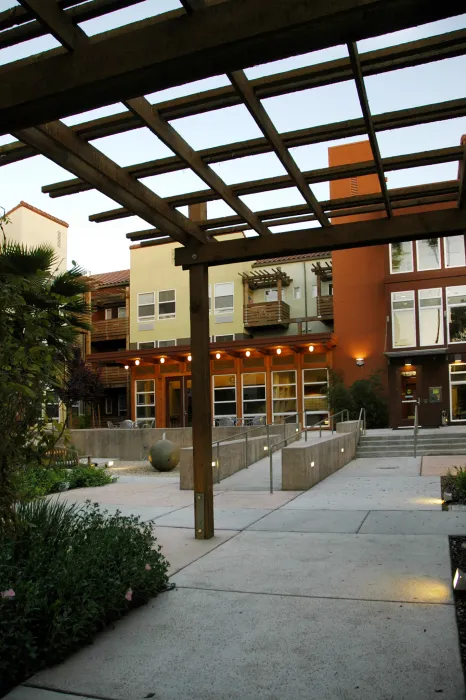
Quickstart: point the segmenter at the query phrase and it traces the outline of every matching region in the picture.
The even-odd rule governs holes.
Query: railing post
[[[267,425],[267,440],[269,456],[269,469],[270,489],[270,493],[273,494],[273,451],[271,447],[270,440],[270,427],[271,426]]]
[[[245,468],[248,468],[248,433],[246,430],[245,435]]]
[[[220,483],[220,441],[218,441],[217,444],[217,483]]]

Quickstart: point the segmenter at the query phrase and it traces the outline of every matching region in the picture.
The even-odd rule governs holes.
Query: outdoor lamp
[[[138,359],[135,360],[135,365],[138,366],[139,366],[140,362],[140,360]]]
[[[221,357],[221,356],[220,352],[217,352],[215,356],[215,357],[218,361]]]
[[[454,576],[453,583],[453,587],[455,591],[466,591],[466,574],[461,569],[457,569]]]
[[[365,361],[364,358],[356,358],[356,365],[359,366],[364,366]]]
[[[276,350],[276,354],[279,355],[283,352],[282,351],[281,348],[277,348]]]
[[[125,370],[129,370],[129,365],[125,365],[124,368]]]
[[[165,358],[163,357],[160,358],[160,363],[163,364],[165,363]]]
[[[309,351],[311,354],[314,350],[314,347],[315,346],[311,345],[309,347]]]
[[[249,350],[247,350],[245,354],[247,356],[245,357],[250,357],[251,354]]]
[[[192,356],[190,355],[189,354],[187,358],[188,362],[191,362],[192,360]]]

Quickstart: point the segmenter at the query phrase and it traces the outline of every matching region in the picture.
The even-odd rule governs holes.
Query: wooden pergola
[[[466,116],[466,97],[372,116],[364,84],[365,77],[466,54],[466,29],[360,54],[356,41],[464,13],[464,0],[332,0],[180,0],[180,9],[89,37],[78,24],[137,3],[142,0],[20,0],[20,6],[0,13],[0,49],[50,33],[62,46],[0,67],[0,134],[10,133],[18,140],[0,148],[0,166],[41,153],[70,172],[74,178],[42,187],[54,198],[95,188],[115,201],[119,208],[89,216],[92,221],[101,222],[137,215],[154,228],[127,234],[130,239],[150,246],[176,241],[182,245],[176,251],[176,264],[190,270],[191,319],[195,524],[196,538],[211,538],[214,532],[212,479],[208,275],[209,266],[294,254],[458,234],[466,229],[466,189],[464,167],[466,145],[382,158],[377,139],[378,132]],[[265,98],[350,80],[355,82],[363,117],[284,133],[278,131],[262,104]],[[234,105],[245,105],[263,135],[259,138],[195,151],[170,124],[173,120]],[[290,153],[289,148],[366,134],[372,147],[373,160],[349,165],[301,171]],[[172,151],[172,156],[122,168],[91,144],[94,139],[146,127]],[[213,164],[262,153],[275,153],[287,175],[228,185],[209,167]],[[253,65],[343,44],[347,45],[348,57],[251,80],[243,70]],[[390,171],[459,160],[459,180],[388,190],[384,174]],[[312,184],[377,173],[381,193],[319,202],[312,190]],[[163,199],[142,183],[145,177],[189,168],[204,181],[208,189]],[[226,74],[230,85],[154,104],[142,95],[219,74]],[[253,212],[240,196],[292,187],[299,191],[305,204]],[[60,119],[121,101],[125,111],[69,127]],[[206,202],[222,199],[235,212],[230,216],[207,219]],[[335,225],[339,217],[381,211],[383,218]],[[313,227],[272,235],[271,226],[301,223],[318,223]],[[419,214],[409,213],[410,207],[439,203],[448,208]],[[221,241],[222,234],[250,231],[252,235]],[[189,204],[190,219],[176,209]]]

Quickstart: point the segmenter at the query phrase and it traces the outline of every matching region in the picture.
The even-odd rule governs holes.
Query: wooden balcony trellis
[[[106,221],[137,215],[153,228],[128,235],[148,246],[177,240],[175,263],[190,269],[190,281],[193,358],[193,429],[196,537],[212,537],[213,524],[208,346],[208,267],[233,262],[462,233],[466,228],[466,178],[464,174],[465,146],[381,158],[376,137],[380,131],[466,116],[466,98],[376,115],[370,112],[364,81],[365,77],[466,54],[466,29],[359,55],[356,41],[461,14],[465,2],[450,0],[429,3],[424,0],[291,0],[182,0],[182,8],[90,38],[79,25],[86,20],[135,4],[138,0],[20,0],[21,7],[0,12],[0,49],[49,33],[63,46],[1,67],[0,134],[10,133],[19,141],[0,147],[0,164],[6,164],[41,153],[73,174],[74,179],[43,187],[53,197],[95,188],[115,201],[119,208],[91,216],[93,221]],[[280,134],[261,103],[269,97],[350,80],[355,81],[363,118],[322,125]],[[195,151],[170,125],[172,120],[234,105],[245,105],[263,136],[244,142]],[[373,161],[341,167],[301,172],[290,153],[292,147],[367,134],[372,147]],[[89,143],[94,139],[142,127],[149,129],[171,149],[173,156],[122,168]],[[212,169],[210,164],[261,153],[275,153],[287,175],[228,186]],[[348,57],[250,81],[243,71],[250,66],[346,43]],[[386,189],[385,172],[455,160],[460,162],[459,180],[393,190]],[[377,173],[381,193],[320,203],[312,192],[312,183]],[[189,168],[205,182],[207,189],[164,199],[142,184],[145,176]],[[151,105],[142,95],[209,76],[225,72],[231,85]],[[303,205],[256,212],[243,202],[242,195],[284,188],[296,187],[303,199]],[[58,119],[120,101],[126,109],[117,114],[68,127]],[[235,214],[208,221],[205,202],[223,198]],[[385,218],[338,225],[332,222],[340,216],[385,211]],[[317,221],[321,226],[271,235],[270,226]],[[411,206],[441,203],[446,209],[419,214],[408,213]],[[221,241],[222,233],[251,230],[257,235]],[[186,205],[197,206],[196,216],[188,219],[175,208]]]

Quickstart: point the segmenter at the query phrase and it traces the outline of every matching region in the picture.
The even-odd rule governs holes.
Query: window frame
[[[112,320],[112,308],[110,307],[108,307],[104,309],[104,318],[106,321],[111,320]]]
[[[176,289],[169,289],[159,290],[157,294],[157,314],[158,320],[168,320],[176,318]],[[173,313],[163,314],[160,313],[160,304],[175,304],[175,310]],[[174,299],[167,301],[160,301],[160,295],[165,292],[174,292]]]
[[[219,282],[214,284],[214,315],[223,315],[230,314],[234,313],[234,281],[228,282]],[[217,309],[216,302],[218,298],[226,297],[231,295],[232,299],[232,303],[231,307],[225,307]],[[221,285],[231,285],[232,293],[228,294],[217,295],[216,290]]]
[[[241,390],[242,412],[243,418],[253,418],[257,416],[267,416],[267,373],[264,368],[264,371],[252,372],[241,372]],[[244,391],[245,387],[244,382],[244,375],[258,375],[260,374],[264,376],[264,384],[248,385],[248,388],[260,388],[264,387],[264,391],[265,411],[262,413],[254,412],[256,413],[249,413],[244,409],[246,408],[245,404],[253,403],[257,403],[258,401],[262,401],[262,399],[244,399]]]
[[[122,318],[127,318],[127,311],[126,306],[121,306],[117,307],[117,318],[121,319]],[[124,313],[123,314],[119,313],[121,312],[124,311]]]
[[[155,341],[142,341],[138,342],[138,349],[152,349],[157,347],[157,341],[153,340]],[[149,344],[152,343],[152,345]]]
[[[397,270],[393,269],[392,254],[392,243],[389,244],[389,256],[390,274],[404,274],[414,272],[415,266],[414,258],[413,241],[400,241],[401,244],[409,244],[411,248],[411,264],[410,269],[402,270]]]
[[[449,290],[454,289],[458,287],[466,287],[466,285],[456,285],[445,288],[446,301],[447,321],[446,325],[447,327],[447,344],[452,345],[466,343],[466,339],[455,340],[451,340],[450,335],[450,310],[451,306],[456,307],[466,307],[466,303],[460,304],[449,304]]]
[[[230,373],[226,373],[216,374],[212,375],[212,416],[214,421],[226,418],[236,419],[238,410],[237,408],[238,404],[237,381],[236,373]],[[235,405],[235,414],[223,414],[217,415],[215,410],[216,404],[232,404],[233,400],[218,401],[215,397],[215,391],[231,390],[234,389],[235,393],[235,397],[234,401]],[[215,378],[224,376],[234,377],[234,384],[228,387],[215,387]]]
[[[137,293],[137,314],[138,322],[151,322],[155,321],[155,291],[150,292]],[[154,306],[154,311],[152,315],[144,316],[140,316],[140,310],[141,306]],[[140,297],[143,296],[148,295],[151,294],[153,299],[152,303],[140,304]]]
[[[210,341],[216,343],[219,342],[230,342],[234,341],[234,334],[218,334],[220,335],[216,335],[212,336],[212,341]],[[224,338],[227,337],[228,335],[228,339],[226,341]],[[218,338],[222,338],[224,339],[222,340],[218,340]]]
[[[148,378],[146,379],[138,379],[134,382],[135,400],[134,404],[135,408],[136,423],[151,420],[155,421],[156,417],[156,402],[155,383],[155,379]],[[153,408],[153,416],[137,417],[138,408],[142,406],[148,406]],[[138,395],[145,395],[147,394],[152,394],[154,398],[153,403],[145,404],[138,404]],[[151,391],[138,391],[138,381],[147,382],[151,382],[153,387]]]
[[[449,236],[443,237],[443,245],[444,267],[446,269],[454,269],[466,266],[466,243],[464,234],[459,234],[456,236]],[[447,243],[448,239],[453,238],[457,238],[461,237],[463,241],[464,261],[461,265],[447,265]]]
[[[300,300],[301,298],[301,286],[299,285],[293,287],[293,300]]]
[[[417,347],[418,343],[417,323],[416,314],[416,295],[414,290],[401,290],[396,292],[391,292],[390,299],[390,315],[392,330],[392,346],[393,350]],[[406,309],[398,309],[395,311],[412,311],[414,318],[414,345],[395,345],[395,333],[394,310],[393,303],[395,294],[402,294],[400,293],[413,294],[412,298],[413,304],[412,308]]]
[[[105,404],[104,408],[105,412],[105,415],[112,415],[113,413],[113,399],[109,397],[106,397],[105,400]],[[108,405],[110,405],[110,410],[108,410]]]
[[[464,419],[458,418],[453,418],[453,394],[452,387],[460,385],[466,385],[466,378],[462,381],[452,381],[452,377],[453,377],[455,373],[451,371],[452,366],[456,366],[461,365],[464,367],[464,371],[466,374],[466,363],[454,363],[449,365],[448,371],[449,377],[449,397],[450,419],[451,422],[464,422]]]
[[[421,268],[419,263],[420,259],[419,250],[419,245],[425,243],[430,239],[423,239],[415,241],[416,247],[416,271],[421,272],[434,270],[438,270],[442,268],[441,249],[440,239],[436,237],[438,248],[438,266],[432,267],[425,267]]]
[[[417,302],[418,324],[418,343],[419,347],[436,347],[444,345],[445,339],[444,316],[444,305],[442,289],[441,287],[435,287],[431,288],[425,288],[417,290]],[[422,309],[426,308],[440,308],[441,330],[441,340],[435,344],[428,344],[422,343],[421,325]],[[421,292],[434,291],[432,290],[439,291],[440,306],[430,307],[421,307]]]
[[[272,401],[272,418],[274,423],[277,416],[278,417],[285,417],[285,423],[288,416],[295,416],[297,421],[298,415],[298,394],[297,373],[297,369],[291,370],[272,370],[271,375]],[[275,398],[274,393],[274,388],[277,386],[294,386],[294,397],[281,397]],[[288,400],[295,400],[295,411],[275,411],[275,401],[285,401]],[[286,384],[275,384],[275,375],[283,373],[288,373],[293,371],[294,375],[294,383]]]

